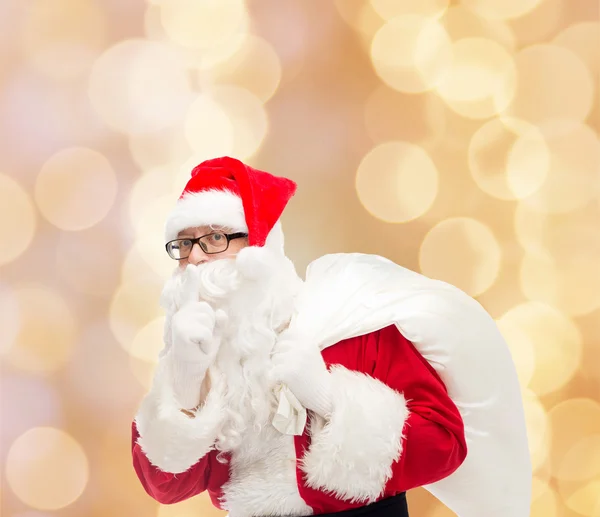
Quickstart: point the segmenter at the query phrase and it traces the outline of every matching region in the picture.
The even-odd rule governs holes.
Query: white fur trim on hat
[[[225,227],[235,231],[244,232],[248,231],[241,198],[235,194],[229,191],[213,189],[196,193],[186,193],[178,202],[167,218],[165,229],[165,242],[175,239],[182,230],[195,227],[212,225]]]

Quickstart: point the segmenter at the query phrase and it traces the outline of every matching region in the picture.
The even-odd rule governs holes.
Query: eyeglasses
[[[247,237],[248,233],[238,233],[228,234],[221,232],[215,232],[193,239],[189,238],[172,240],[166,244],[166,250],[170,257],[175,260],[181,260],[189,257],[194,245],[198,243],[205,254],[215,254],[224,252],[228,249],[230,241],[235,239]]]

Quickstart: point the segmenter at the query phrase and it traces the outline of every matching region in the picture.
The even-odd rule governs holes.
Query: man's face
[[[248,241],[247,237],[230,239],[226,251],[209,253],[211,251],[227,245],[226,238],[222,236],[237,233],[227,228],[219,229],[214,229],[208,226],[201,226],[183,230],[178,235],[178,239],[196,239],[200,237],[207,236],[203,240],[208,247],[207,253],[199,243],[195,242],[188,257],[179,260],[179,265],[183,270],[189,264],[196,265],[235,256],[239,251],[248,245]]]

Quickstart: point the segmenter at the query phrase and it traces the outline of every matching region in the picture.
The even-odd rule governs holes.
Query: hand
[[[332,392],[331,377],[324,360],[318,347],[315,343],[303,341],[301,337],[290,338],[288,333],[286,337],[281,337],[275,348],[272,358],[272,377],[275,382],[280,382],[286,385],[305,408],[311,410],[324,417],[328,416],[331,412],[332,406]]]
[[[215,324],[223,325],[227,318],[222,310],[215,311],[207,302],[199,301],[198,278],[196,266],[188,266],[185,272],[184,285],[185,287],[183,305],[172,317],[171,325],[173,353],[178,359],[188,362],[200,362],[209,364],[215,357],[220,344],[220,337],[215,334]]]

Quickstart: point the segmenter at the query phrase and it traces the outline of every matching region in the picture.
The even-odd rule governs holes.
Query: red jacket
[[[301,498],[315,514],[336,512],[358,507],[441,479],[451,474],[461,465],[467,454],[463,423],[458,410],[448,395],[442,382],[432,367],[400,333],[394,325],[375,332],[342,341],[323,350],[322,355],[333,376],[337,391],[330,421],[320,426],[307,426],[303,435],[294,437],[297,489]],[[164,504],[177,503],[207,490],[215,507],[223,508],[221,500],[231,478],[230,465],[218,462],[214,448],[210,448],[188,469],[178,473],[168,472],[156,466],[160,461],[142,447],[137,425],[134,421],[132,428],[132,451],[134,468],[145,490],[155,499]]]

